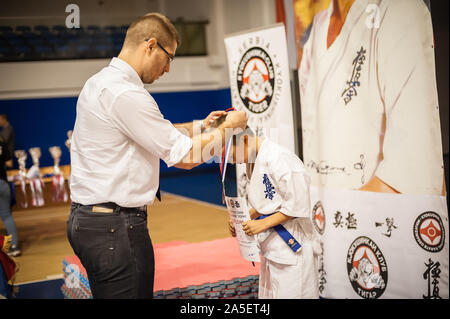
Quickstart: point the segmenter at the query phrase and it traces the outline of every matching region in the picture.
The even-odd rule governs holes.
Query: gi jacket
[[[312,240],[314,232],[310,218],[310,204],[309,189],[310,179],[300,159],[289,150],[266,139],[262,143],[256,159],[254,168],[248,187],[248,203],[261,214],[265,215],[280,212],[288,216],[297,217],[282,224],[302,246],[305,241]],[[256,236],[262,256],[273,261],[283,264],[296,265],[301,251],[294,253],[289,247],[272,228]]]

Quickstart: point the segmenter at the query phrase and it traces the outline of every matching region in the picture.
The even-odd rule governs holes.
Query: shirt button
[[[136,216],[139,217],[142,215],[138,213],[137,214]]]
[[[114,227],[113,229],[112,227],[110,230],[111,233],[114,233],[115,231]]]
[[[109,247],[109,250],[114,250],[114,247]]]
[[[133,225],[130,225],[130,229],[133,229]]]

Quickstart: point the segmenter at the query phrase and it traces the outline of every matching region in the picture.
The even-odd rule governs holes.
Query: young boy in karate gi
[[[244,222],[242,226],[247,235],[256,237],[260,251],[261,259],[259,285],[259,299],[280,298],[286,299],[303,298],[319,298],[317,255],[321,252],[316,240],[317,236],[310,218],[309,176],[306,172],[302,162],[296,155],[287,149],[267,139],[255,136],[252,130],[248,129],[242,133],[233,137],[233,143],[229,152],[229,161],[235,163],[246,163],[247,173],[249,180],[247,188],[251,220]],[[281,224],[302,247],[295,252],[273,227]],[[229,226],[231,234],[235,237],[235,229],[230,219]],[[287,240],[292,244],[293,240]]]

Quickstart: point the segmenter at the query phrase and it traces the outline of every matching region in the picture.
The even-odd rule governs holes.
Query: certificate
[[[242,228],[242,223],[251,219],[247,208],[246,201],[241,197],[231,197],[225,196],[225,198],[229,214],[234,225],[237,239],[239,244],[241,255],[244,259],[255,262],[260,262],[259,251],[255,237],[246,235]]]

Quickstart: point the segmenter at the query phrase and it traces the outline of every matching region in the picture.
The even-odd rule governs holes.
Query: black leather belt
[[[77,207],[83,206],[88,207],[92,207],[92,208],[96,207],[100,207],[104,208],[111,209],[116,212],[121,211],[123,211],[128,212],[126,211],[133,212],[139,211],[142,212],[147,212],[147,205],[136,207],[124,207],[120,206],[115,203],[111,202],[101,203],[90,205],[85,205],[73,202],[71,203]]]

